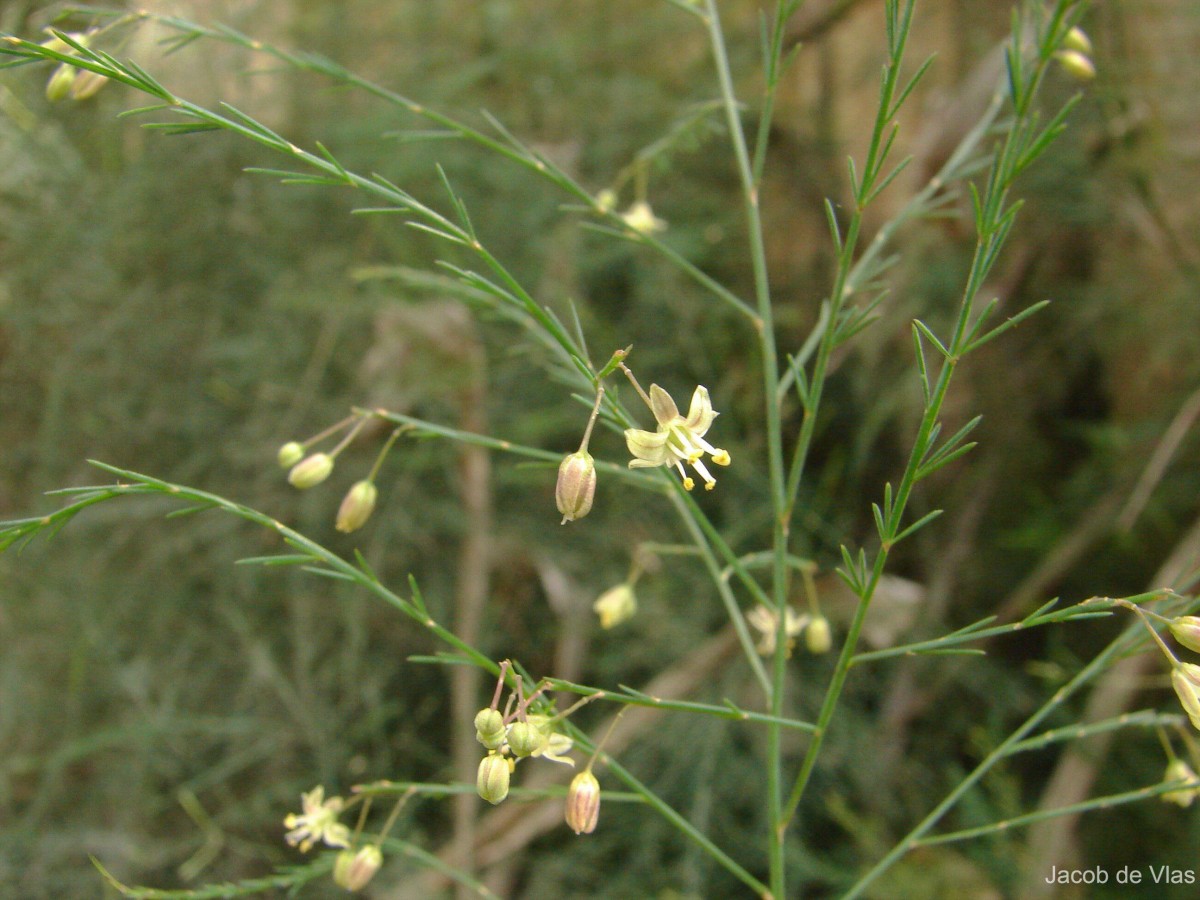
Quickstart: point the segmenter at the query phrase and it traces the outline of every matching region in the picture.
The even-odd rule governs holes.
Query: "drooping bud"
[[[1076,26],[1071,28],[1062,40],[1062,48],[1072,50],[1090,56],[1094,51],[1092,43],[1086,33],[1080,27]]]
[[[290,468],[300,461],[304,456],[304,449],[303,445],[296,441],[290,441],[281,446],[278,452],[277,456],[279,464],[282,468]]]
[[[593,604],[594,611],[599,615],[601,627],[605,629],[611,628],[631,618],[637,612],[637,601],[631,584],[624,583],[605,591]]]
[[[481,798],[494,805],[498,804],[506,798],[509,790],[510,778],[514,762],[507,758],[494,753],[490,753],[481,760],[477,774],[477,792]]]
[[[109,82],[108,76],[89,70],[80,70],[69,92],[70,98],[75,101],[84,101],[91,98]]]
[[[592,833],[597,826],[600,803],[600,785],[589,767],[578,773],[573,779],[569,787],[565,807],[565,822],[577,834]]]
[[[298,489],[307,489],[315,486],[326,480],[333,470],[333,458],[326,453],[316,453],[307,457],[292,467],[287,480]]]
[[[1066,73],[1078,81],[1086,82],[1096,78],[1096,68],[1090,57],[1077,50],[1067,49],[1056,52],[1055,57]]]
[[[371,480],[362,480],[353,485],[345,496],[340,506],[335,525],[336,529],[344,533],[350,533],[362,527],[370,516],[375,506],[377,495],[376,485]]]
[[[508,731],[507,739],[509,748],[515,756],[520,757],[530,756],[540,749],[546,742],[547,738],[537,726],[527,721],[519,721],[512,724]]]
[[[1179,789],[1167,792],[1161,795],[1161,799],[1167,802],[1174,803],[1182,807],[1189,807],[1200,791],[1200,779],[1188,764],[1184,761],[1177,758],[1171,761],[1166,770],[1164,777],[1164,782],[1170,782],[1183,780],[1187,783]]]
[[[1181,616],[1171,621],[1169,628],[1176,640],[1184,646],[1193,651],[1200,652],[1200,617],[1194,616]]]
[[[587,516],[592,506],[597,479],[593,457],[585,450],[580,450],[565,457],[560,465],[556,487],[556,501],[559,512],[563,514],[562,524]]]
[[[475,716],[476,739],[489,750],[497,750],[503,744],[506,737],[506,730],[501,713],[497,709],[484,708]]]
[[[1182,663],[1173,667],[1171,675],[1172,684],[1184,710],[1196,729],[1200,731],[1200,666],[1194,664]]]
[[[819,655],[828,652],[832,645],[832,637],[830,623],[824,615],[817,615],[809,624],[805,632],[805,640],[807,648],[811,653]]]
[[[68,96],[75,82],[77,75],[77,68],[66,64],[61,64],[54,71],[46,86],[45,95],[50,102],[59,102]]]
[[[339,853],[334,865],[333,880],[338,886],[348,891],[357,892],[367,885],[381,867],[384,859],[379,845],[366,845],[355,851],[347,849]]]

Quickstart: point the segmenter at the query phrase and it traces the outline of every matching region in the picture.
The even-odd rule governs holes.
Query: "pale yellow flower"
[[[778,618],[776,612],[761,604],[748,611],[745,617],[747,622],[763,634],[756,648],[762,656],[771,656],[775,650]],[[785,614],[785,630],[788,638],[789,652],[794,638],[803,632],[810,622],[810,616],[806,614],[798,614],[789,605]]]
[[[621,217],[627,226],[634,231],[643,234],[651,234],[665,230],[667,226],[667,222],[654,215],[653,210],[645,200],[634,202]]]
[[[705,436],[718,413],[713,410],[708,391],[703,385],[697,386],[692,398],[687,418],[682,416],[670,395],[656,384],[652,384],[649,393],[650,405],[658,424],[656,432],[627,428],[625,435],[629,451],[635,458],[627,464],[632,468],[673,465],[681,475],[685,489],[692,490],[695,484],[684,468],[684,464],[690,465],[704,481],[706,490],[711,490],[717,482],[703,462],[703,455],[708,454],[714,464],[728,466],[732,460],[727,452],[708,443]]]
[[[631,618],[637,612],[637,601],[632,586],[626,582],[604,592],[593,604],[593,608],[600,618],[600,624],[602,628],[609,629]]]
[[[301,852],[306,852],[318,841],[332,847],[349,847],[350,830],[344,825],[337,822],[337,817],[345,806],[341,797],[334,797],[324,800],[324,787],[319,785],[311,791],[302,795],[302,815],[290,814],[285,817],[284,826],[290,830],[284,837],[289,845],[298,846]]]

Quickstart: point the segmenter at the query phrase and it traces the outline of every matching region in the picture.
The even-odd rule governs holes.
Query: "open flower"
[[[650,205],[643,200],[634,203],[621,217],[627,226],[634,231],[643,234],[652,234],[667,229],[667,223],[655,215]]]
[[[350,835],[348,827],[337,822],[337,817],[345,806],[341,797],[334,797],[324,800],[324,787],[319,785],[311,791],[302,795],[302,815],[290,814],[285,817],[284,824],[289,830],[284,838],[290,846],[299,846],[300,852],[306,852],[316,843],[322,841],[330,847],[348,847]]]
[[[629,619],[637,613],[637,602],[632,585],[626,582],[604,592],[593,604],[594,611],[599,615],[601,628],[608,629]]]
[[[778,626],[778,618],[777,613],[760,603],[745,615],[746,621],[761,633],[762,637],[755,647],[762,656],[771,656],[775,651]],[[787,605],[785,615],[785,630],[788,640],[789,655],[795,637],[802,633],[809,624],[812,618],[807,614],[799,614]]]
[[[716,482],[701,459],[707,453],[714,464],[728,466],[732,460],[726,451],[712,446],[704,437],[718,413],[713,410],[707,389],[702,385],[695,388],[687,418],[681,416],[675,403],[668,393],[656,384],[652,384],[649,393],[650,406],[658,423],[656,433],[635,429],[626,429],[625,436],[629,451],[635,458],[628,463],[631,468],[674,465],[681,475],[685,489],[692,490],[695,483],[684,468],[684,463],[689,464],[704,481],[706,490],[711,490]]]
[[[570,737],[554,730],[554,723],[551,716],[539,714],[529,714],[526,719],[541,735],[543,739],[538,746],[530,755],[535,758],[539,757],[554,762],[574,766],[574,760],[564,754],[570,752],[573,746],[573,741]]]

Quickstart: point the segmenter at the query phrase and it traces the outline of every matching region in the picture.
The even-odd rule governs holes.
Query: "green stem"
[[[1061,688],[1039,709],[1014,731],[948,794],[932,811],[851,887],[842,900],[848,900],[859,896],[880,875],[911,850],[921,844],[924,837],[961,798],[990,771],[993,766],[1013,752],[1013,748],[1040,723],[1080,689],[1108,667],[1111,662],[1130,649],[1136,642],[1134,638],[1135,630],[1130,627],[1097,656],[1066,685]]]
[[[758,318],[755,323],[760,351],[770,490],[773,514],[772,606],[777,613],[778,631],[771,675],[770,712],[775,719],[782,718],[786,678],[787,644],[786,626],[788,525],[785,498],[785,477],[782,444],[780,406],[777,400],[778,364],[758,186],[739,114],[739,107],[715,0],[706,0],[706,23],[739,178],[741,183]],[[771,888],[773,896],[780,898],[787,896],[781,797],[782,769],[781,730],[778,724],[768,725],[767,748],[767,806],[769,830],[768,840]]]

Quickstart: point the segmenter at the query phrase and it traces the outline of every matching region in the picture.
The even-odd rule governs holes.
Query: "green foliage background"
[[[463,530],[460,450],[443,442],[402,442],[381,478],[381,508],[367,529],[348,538],[332,531],[340,493],[369,466],[381,435],[343,456],[330,486],[300,495],[286,487],[274,449],[342,417],[350,403],[377,404],[455,425],[482,418],[495,435],[562,451],[574,449],[587,412],[544,372],[542,351],[484,309],[469,318],[448,286],[380,275],[379,267],[428,267],[434,245],[392,219],[355,217],[349,192],[279,185],[241,170],[276,160],[228,135],[165,138],[113,120],[136,101],[111,86],[87,104],[51,106],[42,98],[45,72],[23,69],[0,80],[0,518],[52,507],[39,492],[97,480],[92,457],[242,500],[349,554],[357,547],[389,584],[415,574],[432,609],[448,617]],[[445,671],[406,660],[435,648],[389,610],[319,579],[232,564],[272,548],[268,539],[235,522],[202,516],[162,522],[161,508],[93,510],[57,538],[0,559],[0,882],[22,898],[97,896],[91,853],[123,880],[162,886],[255,876],[296,858],[281,842],[281,818],[314,783],[451,779]],[[1010,314],[1048,296],[1054,305],[971,359],[952,397],[958,424],[982,411],[979,449],[921,488],[916,513],[943,506],[948,513],[898,554],[897,573],[925,587],[930,604],[910,635],[932,634],[1002,609],[1025,612],[1049,599],[1141,592],[1196,516],[1200,446],[1190,432],[1130,528],[1117,520],[1153,447],[1200,381],[1196,301],[1200,280],[1194,129],[1200,63],[1184,51],[1200,20],[1187,2],[1103,3],[1088,20],[1100,70],[1064,137],[1021,188],[1029,201],[992,290]],[[356,171],[378,171],[423,199],[441,204],[434,163],[444,166],[493,252],[565,320],[574,301],[596,359],[632,342],[636,370],[684,398],[697,382],[709,386],[734,464],[704,503],[744,550],[770,530],[755,418],[760,404],[739,321],[636,249],[581,230],[544,185],[469,146],[395,138],[415,123],[370,100],[208,43],[162,60],[143,42],[137,58],[174,89],[201,101],[230,100],[304,147],[319,139]],[[680,33],[678,12],[642,1],[195,2],[170,9],[324,55],[412,97],[482,124],[481,107],[599,190],[671,127],[682,108],[714,96],[702,40]],[[1118,627],[1101,622],[995,643],[984,661],[888,663],[854,677],[793,852],[810,890],[829,893],[891,840]],[[553,471],[494,458],[485,650],[550,675],[570,639],[588,683],[640,685],[712,637],[724,618],[699,567],[673,556],[639,583],[640,617],[618,631],[599,633],[586,607],[625,575],[636,542],[678,537],[666,505],[603,482],[591,517],[564,529],[553,512]],[[880,321],[838,364],[804,502],[807,553],[829,571],[841,540],[866,540],[880,486],[900,469],[919,408],[908,320],[951,315],[971,244],[954,220],[909,226]],[[846,197],[843,157],[861,149],[860,123],[874,96],[880,26],[871,1],[809,33],[778,120],[766,210],[783,348],[798,347],[828,286],[830,251],[819,200]],[[586,840],[556,829],[527,842],[503,871],[512,896],[730,896],[736,888],[648,810],[606,803],[599,832]],[[637,739],[621,760],[748,865],[758,858],[761,734],[729,723],[673,717]],[[732,174],[716,127],[698,129],[648,167],[654,210],[671,223],[665,239],[696,265],[740,290],[749,284]],[[903,126],[916,173],[930,173],[978,62],[1007,27],[1008,4],[920,3],[916,41],[941,56]],[[1080,825],[1086,864],[1193,867],[1200,818],[1156,803],[1090,816]],[[1018,833],[924,856],[898,868],[875,896],[1011,895],[1027,851]],[[1034,807],[1056,758],[1048,753],[992,778],[955,821],[964,828]],[[1152,781],[1164,761],[1149,734],[1115,744],[1096,790],[1119,791]],[[427,801],[406,812],[403,836],[436,851],[448,839],[450,805]],[[758,3],[726,3],[734,59],[752,71]],[[709,672],[695,699],[740,698],[750,682],[741,664]],[[0,7],[2,30],[31,35],[54,7],[14,2]],[[418,875],[402,860],[380,875],[378,896],[403,896]],[[796,684],[813,684],[828,661],[797,655]],[[599,435],[596,456],[624,459],[620,436]],[[797,28],[838,6],[813,0]],[[1143,705],[1165,701],[1164,683],[1147,683]],[[1024,600],[1028,577],[1056,565]],[[897,206],[916,180],[891,187]]]

